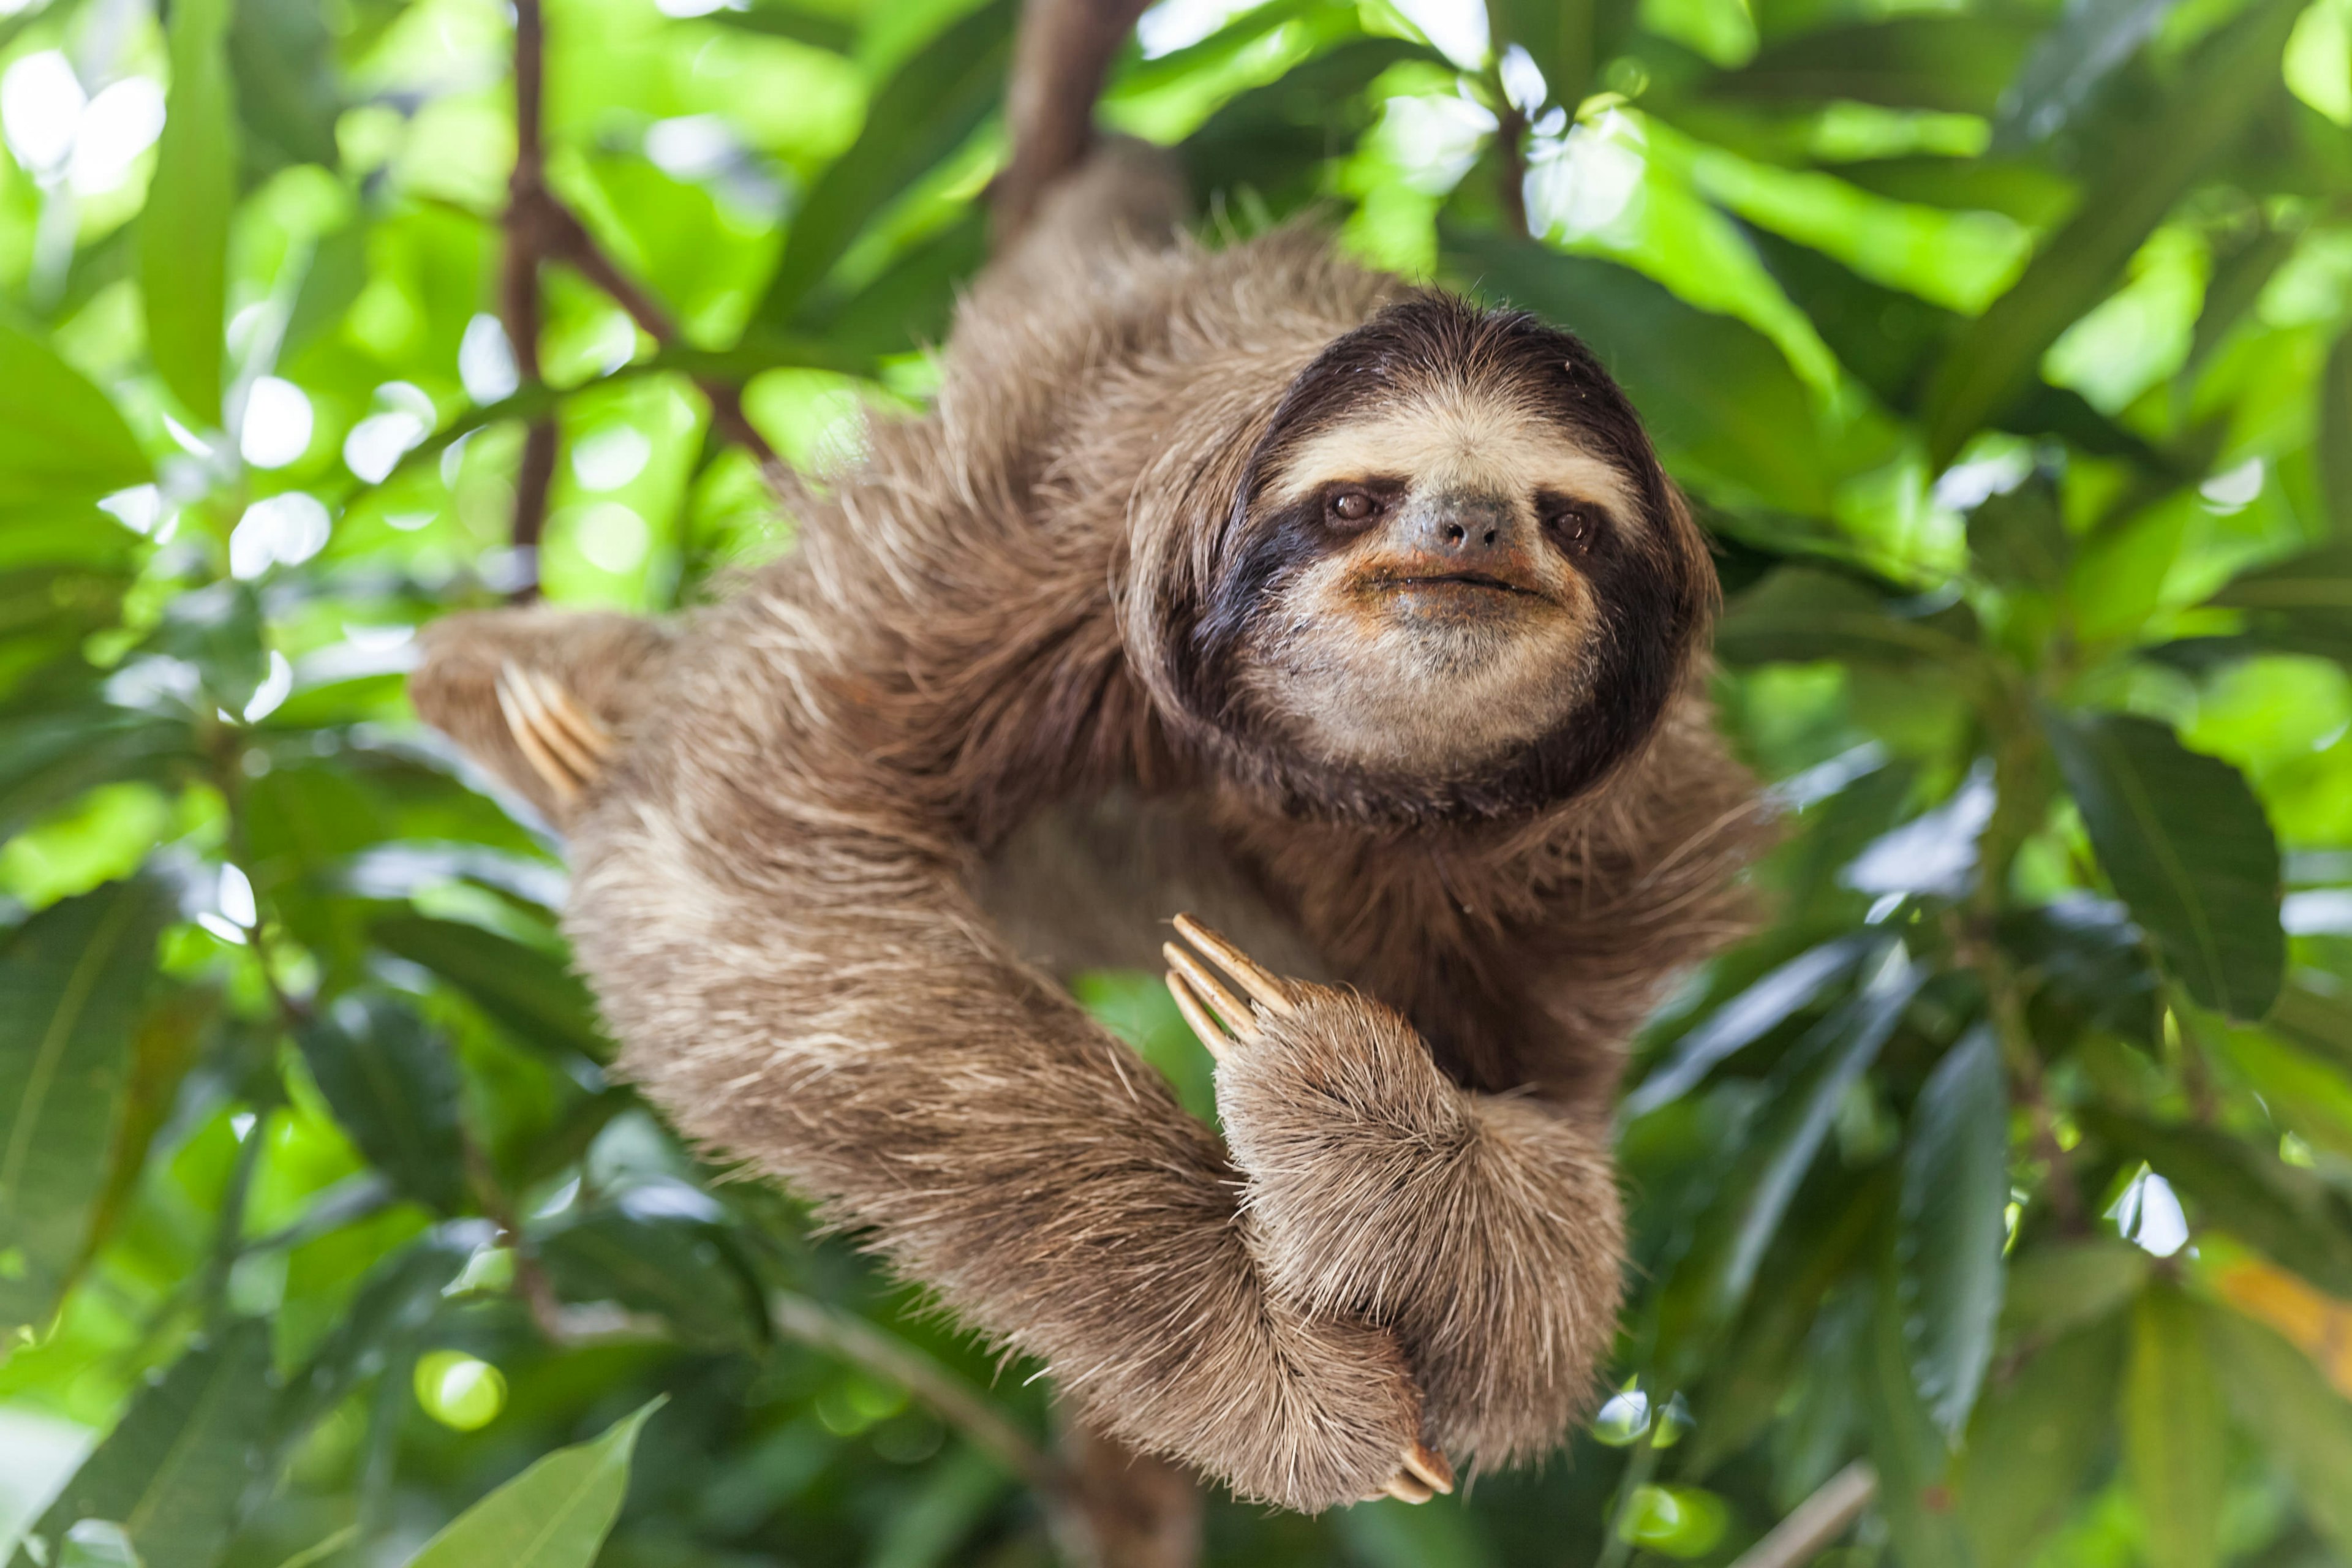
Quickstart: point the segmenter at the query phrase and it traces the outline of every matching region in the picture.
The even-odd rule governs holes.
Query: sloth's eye
[[[1329,515],[1337,521],[1347,524],[1360,524],[1370,520],[1379,509],[1379,503],[1369,492],[1357,489],[1342,489],[1332,497],[1328,505]]]
[[[1546,529],[1563,548],[1580,552],[1592,547],[1600,536],[1602,520],[1597,509],[1580,502],[1559,500],[1541,505],[1540,510]]]

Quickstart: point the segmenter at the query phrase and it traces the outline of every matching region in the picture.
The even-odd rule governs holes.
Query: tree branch
[[[1733,1563],[1732,1568],[1801,1568],[1835,1542],[1875,1496],[1879,1480],[1867,1461],[1855,1460],[1834,1475],[1769,1533]]]
[[[1027,226],[1046,189],[1082,161],[1091,142],[1093,110],[1111,61],[1149,0],[1024,0],[1007,95],[1006,113],[1012,146],[1010,161],[991,190],[995,244],[1001,250]]]

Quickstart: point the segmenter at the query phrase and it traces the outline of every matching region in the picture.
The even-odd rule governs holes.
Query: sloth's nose
[[[1524,548],[1517,514],[1506,498],[1484,493],[1457,491],[1432,497],[1407,521],[1405,543],[1411,548],[1442,558],[1458,570],[1468,571],[1502,563],[1518,554]]]

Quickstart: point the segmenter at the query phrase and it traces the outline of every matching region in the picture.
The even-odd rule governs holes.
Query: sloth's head
[[[1490,311],[1434,293],[1414,295],[1333,342],[1291,383],[1250,457],[1192,591],[1173,606],[1182,704],[1295,804],[1376,816],[1498,816],[1543,805],[1585,790],[1646,738],[1689,668],[1717,593],[1706,548],[1622,394],[1580,342],[1525,315]]]

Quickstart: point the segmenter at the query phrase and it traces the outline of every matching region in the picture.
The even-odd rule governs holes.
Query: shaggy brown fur
[[[513,657],[568,684],[621,735],[618,763],[565,820],[577,870],[567,925],[633,1075],[685,1131],[813,1194],[978,1329],[1042,1363],[1090,1425],[1221,1479],[1240,1494],[1311,1511],[1376,1493],[1416,1436],[1486,1466],[1541,1455],[1579,1414],[1612,1334],[1622,1243],[1606,1127],[1622,1046],[1669,976],[1729,938],[1738,919],[1731,883],[1758,831],[1750,786],[1713,737],[1699,683],[1714,581],[1701,542],[1613,387],[1569,340],[1424,295],[1334,258],[1318,235],[1291,229],[1218,253],[1169,242],[1175,195],[1160,169],[1117,147],[1049,200],[1024,244],[981,281],[961,315],[933,413],[871,428],[865,459],[802,509],[800,546],[724,602],[665,630],[533,613],[456,617],[434,628],[414,691],[420,712],[547,806],[497,711],[490,674]],[[1578,702],[1555,730],[1480,764],[1379,771],[1297,747],[1230,666],[1249,649],[1250,573],[1280,525],[1272,486],[1286,451],[1430,354],[1465,356],[1551,410],[1636,498],[1614,556],[1581,561]],[[1286,936],[1258,955],[1339,984],[1219,1070],[1227,1148],[1070,1000],[1042,963],[1149,956],[1171,880],[1232,905],[1197,913]],[[1056,952],[1071,921],[991,917],[982,889],[1032,904],[1110,896],[1136,918]],[[1345,397],[1304,374],[1349,342]],[[1007,869],[1007,851],[1055,846],[1051,867]],[[1157,823],[1123,858],[1119,824]]]

